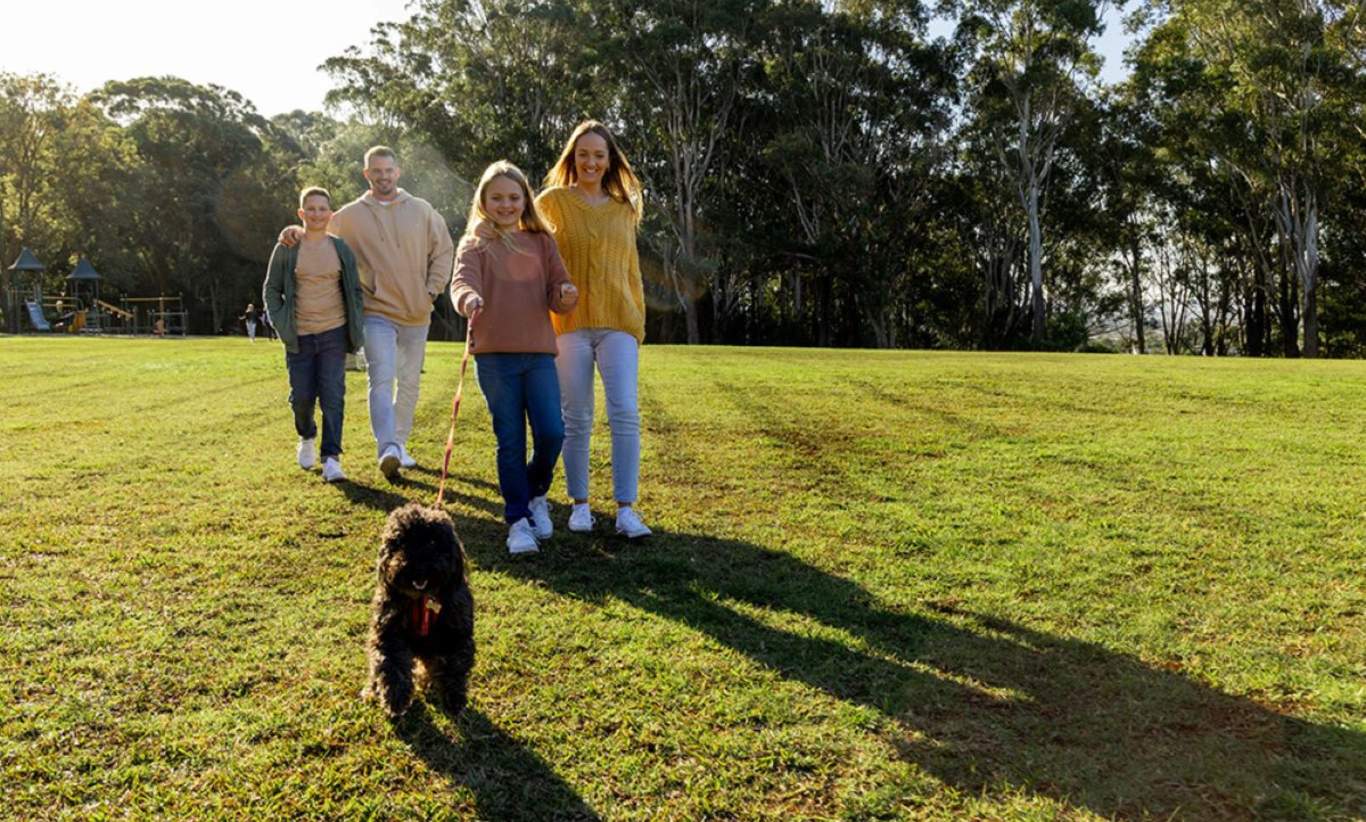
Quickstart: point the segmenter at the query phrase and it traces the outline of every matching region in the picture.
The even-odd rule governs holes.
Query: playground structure
[[[150,297],[120,297],[118,306],[100,296],[100,286],[103,279],[86,258],[80,258],[75,268],[67,278],[67,292],[57,296],[44,294],[42,276],[46,268],[28,248],[23,248],[15,262],[8,269],[12,282],[4,294],[5,315],[8,333],[46,332],[138,334],[186,336],[189,317],[181,295]]]

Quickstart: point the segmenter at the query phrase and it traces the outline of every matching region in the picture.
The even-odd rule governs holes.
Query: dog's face
[[[464,561],[455,535],[453,523],[445,512],[412,503],[391,512],[383,534],[378,563],[378,573],[381,584],[393,593],[412,598],[428,595],[436,596],[441,592],[458,588],[465,584]]]

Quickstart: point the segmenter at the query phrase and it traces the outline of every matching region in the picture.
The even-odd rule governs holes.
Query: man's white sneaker
[[[330,457],[324,460],[322,471],[322,476],[323,480],[330,483],[345,480],[346,478],[338,459],[334,457]]]
[[[550,517],[547,496],[544,495],[531,499],[529,504],[530,518],[535,536],[539,540],[549,539],[553,533],[553,525]]]
[[[616,520],[616,532],[630,539],[637,539],[650,536],[652,532],[642,521],[631,507],[618,508]]]
[[[538,544],[529,519],[524,517],[510,526],[506,544],[510,554],[515,555],[534,553],[538,552]]]
[[[572,507],[568,523],[568,528],[571,532],[580,533],[587,533],[592,531],[594,522],[588,503],[575,503]]]
[[[391,479],[396,476],[400,467],[401,458],[399,448],[391,445],[385,449],[379,459],[379,468],[382,474],[387,478]]]
[[[400,464],[402,468],[407,469],[416,467],[417,462],[406,450],[406,446],[399,446]]]
[[[297,450],[297,460],[300,467],[306,470],[313,468],[316,462],[315,439],[300,439]]]

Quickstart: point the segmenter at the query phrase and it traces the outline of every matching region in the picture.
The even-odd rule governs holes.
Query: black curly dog
[[[415,663],[420,663],[417,680],[421,684],[424,672],[426,689],[437,694],[450,714],[458,714],[466,705],[468,676],[474,661],[474,607],[465,572],[465,559],[455,534],[453,522],[444,511],[411,503],[390,513],[383,533],[377,565],[378,583],[372,603],[372,621],[367,645],[370,673],[366,695],[379,698],[390,718],[398,718],[410,705],[415,689]]]

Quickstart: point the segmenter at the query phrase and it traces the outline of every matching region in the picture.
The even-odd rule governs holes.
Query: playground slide
[[[43,314],[41,305],[34,301],[24,301],[29,313],[30,321],[35,329],[41,331],[51,331],[51,327]]]

